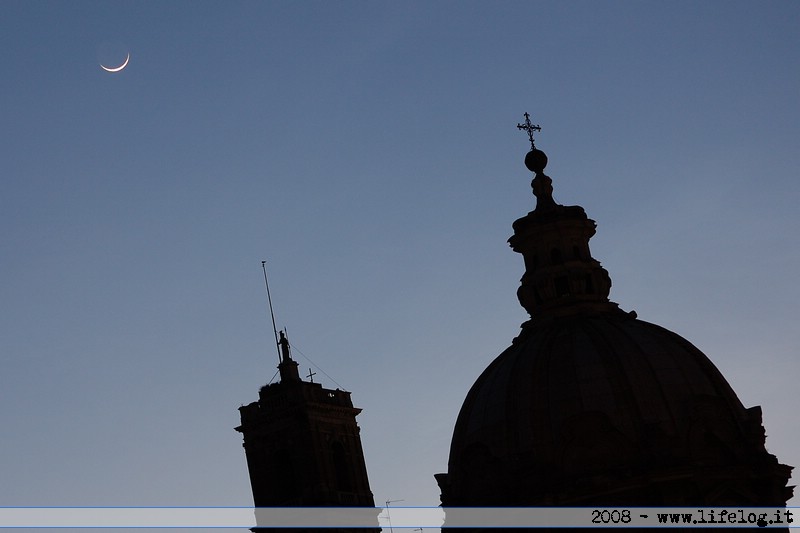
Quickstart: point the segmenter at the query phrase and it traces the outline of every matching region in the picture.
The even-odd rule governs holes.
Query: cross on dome
[[[527,131],[531,145],[531,149],[534,150],[536,149],[533,136],[534,131],[540,132],[542,128],[538,125],[533,125],[530,120],[530,116],[527,112],[523,114],[525,118],[525,123],[523,124],[518,123],[518,129]]]

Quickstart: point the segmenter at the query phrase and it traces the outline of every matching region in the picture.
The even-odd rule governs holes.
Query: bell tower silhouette
[[[242,433],[255,507],[325,507],[332,506],[375,507],[369,483],[356,417],[362,410],[354,407],[349,392],[338,389],[330,390],[313,381],[313,373],[309,372],[309,381],[302,381],[298,371],[298,363],[292,359],[289,341],[284,332],[280,332],[278,343],[280,353],[279,382],[266,385],[260,389],[258,401],[240,407],[241,425],[234,429]]]

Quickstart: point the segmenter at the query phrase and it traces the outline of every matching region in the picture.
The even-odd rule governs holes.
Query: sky
[[[536,145],[547,153],[557,202],[582,206],[598,224],[591,251],[612,276],[611,300],[687,338],[715,362],[746,406],[762,405],[769,449],[784,463],[800,465],[800,425],[796,411],[800,337],[800,209],[800,3],[785,1],[432,2],[296,1],[5,1],[0,22],[0,352],[2,505],[252,506],[237,408],[257,399],[258,389],[273,377],[277,362],[260,261],[266,260],[278,328],[286,328],[303,375],[314,365],[316,381],[353,392],[375,502],[404,500],[396,505],[439,505],[434,473],[445,472],[453,426],[463,398],[479,374],[514,339],[527,316],[515,298],[523,260],[507,246],[512,223],[535,206],[523,160],[530,143],[516,127],[526,111],[541,128]],[[129,53],[129,64],[117,74],[99,68],[121,64]]]

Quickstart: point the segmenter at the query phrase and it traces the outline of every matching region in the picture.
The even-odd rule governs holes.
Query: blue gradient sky
[[[800,237],[800,3],[787,1],[743,2],[304,2],[4,1],[0,21],[0,268],[0,374],[2,439],[0,501],[4,505],[252,505],[236,407],[253,401],[277,365],[260,264],[267,258],[278,326],[287,328],[304,375],[311,359],[337,383],[317,371],[323,385],[352,390],[376,503],[403,498],[406,505],[438,505],[434,473],[446,471],[451,432],[464,395],[483,368],[512,341],[526,315],[515,299],[523,261],[506,246],[512,222],[534,206],[523,158],[529,142],[515,127],[526,110],[543,128],[536,145],[548,153],[557,202],[582,205],[599,226],[591,250],[612,275],[612,301],[691,340],[719,366],[746,406],[762,405],[770,450],[786,463],[800,466],[800,427],[797,410]],[[118,75],[101,71],[97,60],[115,46],[131,53],[130,65]]]

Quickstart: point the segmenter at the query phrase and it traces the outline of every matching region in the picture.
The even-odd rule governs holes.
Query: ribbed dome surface
[[[742,417],[745,409],[722,375],[704,354],[683,338],[661,327],[623,315],[614,318],[600,317],[556,320],[542,327],[534,328],[500,355],[482,374],[469,392],[459,416],[453,440],[466,443],[476,438],[489,446],[518,447],[523,451],[534,441],[541,446],[561,445],[567,437],[563,431],[570,419],[587,412],[603,413],[615,428],[631,438],[639,436],[645,428],[657,428],[666,435],[678,434],[692,414],[691,409],[696,397],[713,398],[733,416]],[[508,433],[509,425],[520,430]]]
[[[617,312],[590,316],[565,317],[528,325],[514,343],[491,363],[469,391],[456,423],[451,448],[448,485],[453,488],[447,495],[460,505],[563,504],[604,501],[612,504],[618,497],[630,506],[633,490],[645,504],[696,500],[688,490],[675,498],[643,490],[661,475],[669,477],[688,467],[730,467],[751,461],[753,452],[766,459],[760,427],[760,413],[748,411],[711,361],[687,340],[659,326]]]

